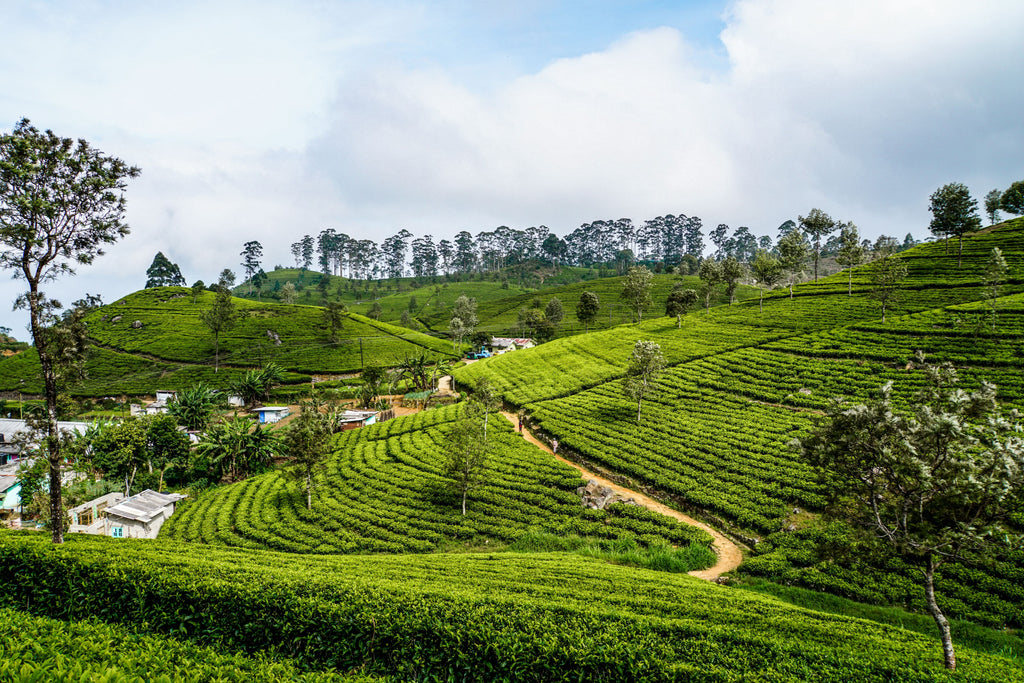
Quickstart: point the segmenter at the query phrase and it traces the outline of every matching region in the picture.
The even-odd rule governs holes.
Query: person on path
[[[553,439],[552,442],[552,452],[556,454],[557,454],[558,447],[559,443],[558,443],[557,439]]]
[[[518,429],[520,434],[524,433],[523,432],[523,418],[521,414],[518,419]]]

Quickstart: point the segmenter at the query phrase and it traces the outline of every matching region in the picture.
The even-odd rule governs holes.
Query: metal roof
[[[167,507],[188,496],[181,494],[169,494],[159,493],[148,489],[106,509],[106,513],[109,517],[113,516],[147,523],[157,516]]]
[[[15,476],[0,475],[0,493],[4,493],[14,486],[15,486],[19,478]]]
[[[14,440],[16,434],[29,431],[25,420],[9,418],[0,418],[0,435],[2,435],[2,442],[8,444]],[[90,427],[91,423],[76,421],[58,421],[58,431],[72,431],[80,434],[83,433]]]

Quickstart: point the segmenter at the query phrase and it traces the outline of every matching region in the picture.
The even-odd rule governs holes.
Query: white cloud
[[[485,20],[475,23],[463,4],[278,3],[230,1],[171,5],[106,2],[16,6],[0,31],[0,114],[11,123],[23,113],[60,134],[82,136],[144,169],[128,193],[133,235],[70,287],[90,292],[95,281],[110,299],[140,286],[152,255],[160,249],[179,262],[188,279],[211,279],[223,266],[236,267],[242,243],[252,238],[264,242],[267,266],[289,261],[288,243],[329,226],[358,237],[382,239],[398,228],[445,237],[459,230],[544,224],[562,232],[588,220],[682,212],[763,232],[815,206],[858,223],[866,234],[924,234],[928,193],[947,181],[966,181],[978,196],[1019,178],[1024,96],[1017,85],[1024,4],[1016,0],[871,0],[823,3],[816,0],[738,0],[726,11],[722,61],[707,60],[708,40],[665,27],[626,33],[603,49],[552,61],[528,74],[515,67],[530,60],[496,57],[504,47],[542,44],[535,36],[520,43]],[[485,58],[468,51],[460,64],[449,61],[461,45],[482,46],[497,35],[502,39]],[[530,32],[528,11],[515,24]]]

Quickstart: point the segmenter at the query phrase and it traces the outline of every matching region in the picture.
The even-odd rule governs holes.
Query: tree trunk
[[[791,281],[789,284],[789,289],[791,301],[793,298],[793,284]]]
[[[815,251],[814,268],[814,281],[817,282],[818,280],[818,267],[819,255],[817,250]]]
[[[30,289],[28,297],[30,314],[30,325],[39,360],[44,381],[46,420],[44,441],[49,468],[49,477],[50,515],[52,531],[52,543],[63,544],[63,518],[61,470],[62,458],[57,422],[57,388],[56,375],[53,368],[53,360],[50,356],[45,331],[42,326],[40,304],[40,295],[37,284],[29,278]]]
[[[763,289],[759,289],[759,314],[763,314]]]
[[[642,397],[641,397],[638,398],[638,402],[637,422],[639,425],[641,418],[641,413]]]
[[[926,600],[928,608],[939,629],[943,648],[945,667],[952,672],[956,669],[956,658],[949,623],[937,605],[934,592],[934,571],[936,567],[933,556],[929,555],[927,568],[924,573],[925,579]]]
[[[215,334],[215,374],[218,373],[219,361],[219,334]]]
[[[884,303],[883,302],[882,309],[882,319],[883,325],[886,321],[886,307]]]
[[[466,516],[466,503],[467,499],[468,489],[463,488],[462,495],[462,502],[461,506],[462,516]]]
[[[849,274],[848,287],[848,296],[852,296],[852,266],[851,266]]]
[[[962,264],[962,255],[963,237],[962,233],[959,237],[958,263],[959,268]]]
[[[307,505],[307,509],[311,510],[311,472],[307,471],[306,476],[306,483]]]

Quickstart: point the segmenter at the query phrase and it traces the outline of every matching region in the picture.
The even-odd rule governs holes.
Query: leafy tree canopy
[[[173,263],[161,252],[157,252],[151,264],[146,272],[147,276],[145,288],[150,288],[168,286],[185,286],[186,282],[180,271],[178,265]]]

